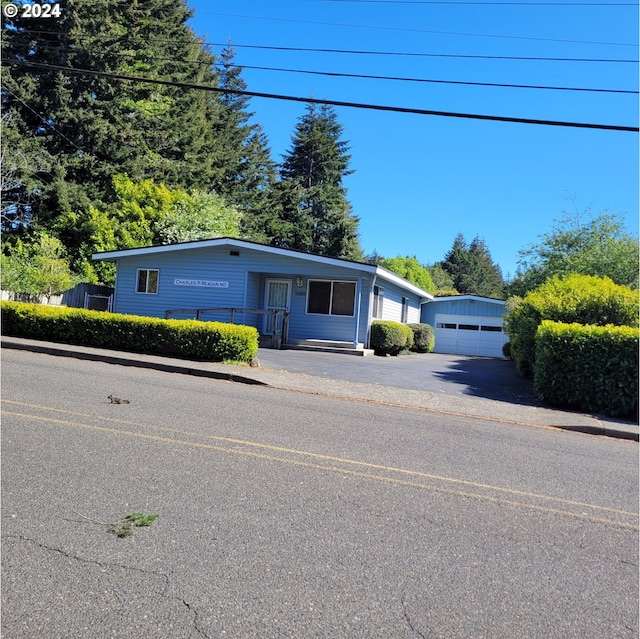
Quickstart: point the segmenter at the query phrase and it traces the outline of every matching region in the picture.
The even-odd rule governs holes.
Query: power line
[[[279,46],[273,45],[263,45],[241,44],[225,42],[209,42],[203,41],[202,46],[241,48],[294,52],[301,52],[324,53],[358,55],[389,56],[440,58],[465,59],[553,62],[598,63],[611,63],[638,64],[639,59],[583,58],[549,57],[535,56],[513,56],[435,53],[362,50]],[[59,31],[38,31],[26,29],[21,29],[20,33],[33,33],[37,35],[67,35]],[[164,38],[156,38],[155,42],[175,43],[180,41]],[[132,42],[132,41],[124,39],[119,42]]]
[[[319,21],[301,20],[290,18],[278,18],[263,16],[253,16],[201,11],[201,14],[257,20],[262,20],[336,27],[343,27],[363,29],[374,29],[392,31],[436,34],[441,35],[453,35],[457,36],[491,38],[564,43],[597,45],[616,46],[637,47],[637,44],[627,43],[621,43],[598,41],[590,41],[520,36],[458,32],[441,31],[411,28],[395,27],[371,25],[363,25],[344,23],[335,23]]]
[[[337,77],[421,83],[498,88],[506,88],[546,90],[638,95],[638,90],[590,88],[586,87],[574,87],[504,83],[435,79],[348,73],[342,72],[321,71],[275,67],[257,66],[241,64],[232,64],[232,68],[265,71],[269,71],[315,75],[330,77]],[[171,58],[155,57],[155,61],[192,64],[201,66],[209,64],[204,60],[178,60]],[[66,47],[62,49],[58,47],[45,45],[37,48],[44,50],[63,51],[77,53],[84,53],[91,54],[91,50]],[[134,52],[117,52],[117,57],[134,56]]]
[[[631,63],[636,64],[640,61],[636,59],[602,59],[580,58],[536,57],[512,56],[478,55],[450,54],[413,52],[399,52],[360,50],[294,47],[259,45],[241,44],[231,43],[231,48],[244,48],[300,52],[311,52],[344,54],[390,56],[426,57],[503,60],[530,61],[571,62],[606,63]],[[207,42],[203,43],[212,46],[226,46],[230,43]]]
[[[65,73],[103,77],[109,79],[169,86],[180,88],[254,97],[341,107],[423,115],[468,119],[554,126],[632,132],[639,132],[638,127],[536,119],[440,111],[393,106],[379,105],[313,98],[228,89],[195,84],[147,78],[141,77],[45,64],[12,59],[6,59],[5,63],[21,66],[44,69]]]
[[[432,79],[356,74],[337,72],[319,71],[283,68],[266,67],[243,65],[233,65],[234,67],[244,69],[299,73],[335,77],[341,77],[363,79],[369,79],[412,82],[486,87],[503,88],[512,88],[546,90],[568,91],[589,92],[638,95],[638,90],[607,89],[553,86],[497,83]]]

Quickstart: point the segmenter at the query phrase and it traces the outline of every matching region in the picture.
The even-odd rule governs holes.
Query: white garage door
[[[509,340],[502,330],[503,318],[459,315],[436,314],[435,329],[435,353],[443,353],[497,357],[502,357],[502,345]]]

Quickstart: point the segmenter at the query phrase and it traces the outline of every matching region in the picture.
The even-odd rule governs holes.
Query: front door
[[[289,310],[290,304],[291,281],[279,279],[267,279],[265,290],[265,309],[272,310]],[[282,316],[265,315],[263,325],[263,334],[268,335],[282,335]]]

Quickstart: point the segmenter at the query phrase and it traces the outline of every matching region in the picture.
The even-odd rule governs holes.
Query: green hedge
[[[408,334],[407,329],[411,334],[411,338],[413,338],[413,331],[406,325],[397,322],[385,320],[376,320],[372,322],[371,329],[370,345],[376,354],[383,355],[396,355],[407,348]]]
[[[638,406],[638,354],[640,329],[621,326],[585,326],[577,323],[567,324],[544,320],[535,334],[536,352],[534,370],[534,387],[541,398],[555,405],[595,412],[600,412],[613,416],[637,416]]]
[[[638,326],[639,306],[638,292],[616,284],[610,278],[579,275],[571,275],[564,278],[554,277],[526,295],[524,299],[512,298],[507,304],[508,311],[505,317],[505,329],[509,336],[511,344],[511,355],[519,371],[526,377],[532,377],[536,355],[535,338],[537,329],[543,320],[590,325]]]
[[[407,325],[412,329],[414,340],[412,351],[420,353],[428,353],[432,352],[435,346],[435,335],[433,327],[431,325],[422,323],[415,323]]]
[[[227,360],[248,361],[256,355],[258,348],[258,334],[255,328],[246,326],[193,320],[170,320],[33,304],[1,302],[2,334],[18,337],[53,341],[72,344],[205,361],[220,361]]]

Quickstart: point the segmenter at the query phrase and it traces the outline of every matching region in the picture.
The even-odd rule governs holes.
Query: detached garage
[[[435,335],[435,345],[434,352],[440,353],[494,357],[503,357],[502,346],[509,340],[503,331],[504,300],[468,295],[437,297],[422,306],[421,321],[434,327]]]

